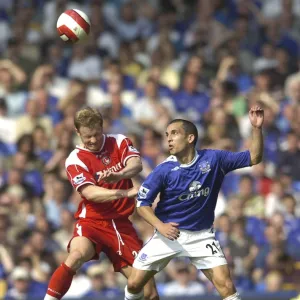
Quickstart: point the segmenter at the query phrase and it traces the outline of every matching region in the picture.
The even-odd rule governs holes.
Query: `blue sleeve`
[[[222,169],[225,174],[236,169],[242,168],[246,167],[251,166],[251,159],[249,150],[241,152],[233,152],[222,150],[216,150],[217,157],[219,161],[220,165]]]
[[[152,204],[156,198],[158,194],[162,190],[163,186],[163,175],[160,167],[156,167],[149,175],[142,184],[139,190],[137,197],[137,207],[144,206],[152,206]]]

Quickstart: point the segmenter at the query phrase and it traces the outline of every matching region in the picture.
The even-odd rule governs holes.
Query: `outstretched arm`
[[[264,111],[261,107],[257,106],[255,106],[250,109],[249,113],[249,117],[252,127],[252,135],[250,151],[251,161],[251,165],[255,165],[261,162],[262,161],[263,153],[263,148],[264,144],[263,140],[262,127],[264,119]]]
[[[93,185],[89,184],[85,185],[84,185],[80,188],[80,192],[83,197],[90,201],[99,203],[108,202],[118,199],[123,198],[127,198],[125,197],[131,198],[135,197],[137,195],[138,189],[134,187],[130,189],[127,190],[123,189],[108,189]]]

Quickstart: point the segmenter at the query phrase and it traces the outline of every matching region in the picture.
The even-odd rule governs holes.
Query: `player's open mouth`
[[[173,149],[173,145],[169,145],[169,150],[172,150]]]

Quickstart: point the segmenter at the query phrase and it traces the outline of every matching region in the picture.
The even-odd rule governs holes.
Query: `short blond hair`
[[[74,121],[75,128],[79,131],[80,127],[84,127],[93,128],[97,126],[103,127],[103,118],[100,112],[96,109],[90,107],[86,107],[78,111],[77,112],[75,116]]]

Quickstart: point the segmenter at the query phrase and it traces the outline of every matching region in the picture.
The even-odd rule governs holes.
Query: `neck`
[[[176,154],[177,159],[180,163],[181,164],[189,164],[195,157],[196,151],[195,153],[195,149],[193,146],[191,149],[190,147],[187,151],[180,153]]]
[[[147,98],[150,100],[148,101],[152,102],[156,102],[157,98],[157,96],[151,96]]]

